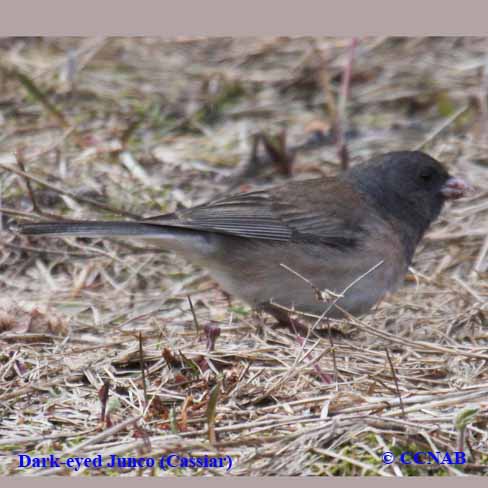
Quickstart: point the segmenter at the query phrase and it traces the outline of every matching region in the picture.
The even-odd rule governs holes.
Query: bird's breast
[[[380,232],[352,251],[344,251],[318,245],[239,239],[226,240],[225,244],[221,246],[222,252],[208,259],[212,261],[207,267],[212,276],[226,291],[256,307],[263,303],[270,302],[289,308],[309,313],[320,314],[330,303],[320,301],[317,297],[316,289],[345,295],[336,303],[355,316],[366,313],[389,291],[394,291],[401,282],[407,268],[406,262],[398,251],[402,248],[396,237],[387,232],[382,237]],[[329,316],[340,316],[336,306]]]

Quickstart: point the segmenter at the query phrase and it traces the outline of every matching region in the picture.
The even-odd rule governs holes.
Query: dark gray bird
[[[122,236],[150,239],[165,249],[175,251],[197,265],[206,268],[223,289],[259,309],[265,310],[281,321],[286,321],[288,314],[278,306],[314,314],[321,314],[328,305],[318,299],[313,287],[302,278],[308,280],[318,289],[340,294],[348,287],[346,292],[328,312],[328,317],[341,317],[341,308],[354,315],[364,314],[389,291],[393,291],[401,284],[417,245],[430,224],[437,218],[446,200],[462,197],[468,186],[462,179],[452,177],[440,163],[424,153],[404,151],[384,154],[352,168],[338,176],[292,182],[271,188],[218,199],[205,204],[173,213],[135,221],[70,221],[22,224],[19,228],[21,233],[31,235],[102,237]]]

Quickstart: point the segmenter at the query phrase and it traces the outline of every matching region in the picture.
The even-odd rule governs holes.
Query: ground
[[[0,474],[129,475],[222,475],[221,467],[129,468],[55,467],[19,468],[19,455],[93,458],[114,455],[159,459],[170,454],[228,456],[234,460],[230,475],[451,475],[488,473],[488,266],[488,97],[487,39],[473,38],[285,38],[73,39],[18,38],[0,40],[0,187],[2,223],[0,246],[0,453]],[[138,241],[28,238],[11,231],[12,219],[99,218],[156,214],[203,202],[217,195],[291,179],[338,173],[348,157],[333,136],[341,133],[352,165],[375,154],[398,149],[423,149],[474,186],[468,198],[448,204],[418,249],[403,288],[362,319],[332,322],[330,336],[301,338],[286,330],[273,328],[271,318],[254,314],[247,306],[225,295],[204,273],[183,260]],[[381,455],[389,450],[397,457],[404,451],[466,452],[467,464],[384,465]],[[349,94],[341,90],[350,74]],[[257,138],[265,143],[253,154]]]

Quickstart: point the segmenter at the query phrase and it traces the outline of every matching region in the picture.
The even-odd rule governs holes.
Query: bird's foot
[[[301,322],[288,316],[286,320],[278,319],[276,323],[271,326],[274,328],[286,328],[296,335],[302,337],[306,337],[309,332],[309,327],[305,324],[301,323]]]

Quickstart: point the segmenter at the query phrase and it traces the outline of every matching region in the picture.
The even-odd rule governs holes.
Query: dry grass
[[[234,457],[233,475],[331,475],[488,474],[488,203],[487,39],[371,39],[361,39],[356,49],[348,105],[350,138],[347,145],[353,164],[386,150],[423,148],[475,185],[473,196],[448,206],[420,247],[404,287],[363,320],[337,322],[331,339],[310,337],[305,343],[288,332],[271,328],[272,319],[255,316],[244,304],[230,301],[201,271],[171,254],[156,252],[137,242],[28,238],[3,231],[0,245],[0,474],[19,474],[17,454],[161,456],[166,453],[220,453]],[[7,215],[41,219],[50,214],[74,218],[114,217],[117,208],[131,214],[148,215],[202,202],[228,189],[234,176],[249,158],[251,135],[258,129],[274,135],[285,125],[288,144],[299,148],[310,124],[330,124],[324,106],[330,111],[348,53],[349,39],[262,39],[49,39],[1,40],[0,161],[1,205]],[[383,451],[454,451],[460,449],[469,453],[466,466],[382,464]],[[294,177],[309,177],[340,170],[336,147],[325,144],[297,152],[293,166]],[[250,178],[239,180],[240,189],[284,179],[271,163]],[[128,475],[222,475],[220,470],[170,471],[121,470]],[[27,474],[109,474],[114,470],[32,470]],[[206,335],[221,330],[213,351],[208,351]],[[23,174],[30,175],[35,208]],[[476,412],[462,422],[461,413],[472,407]]]

